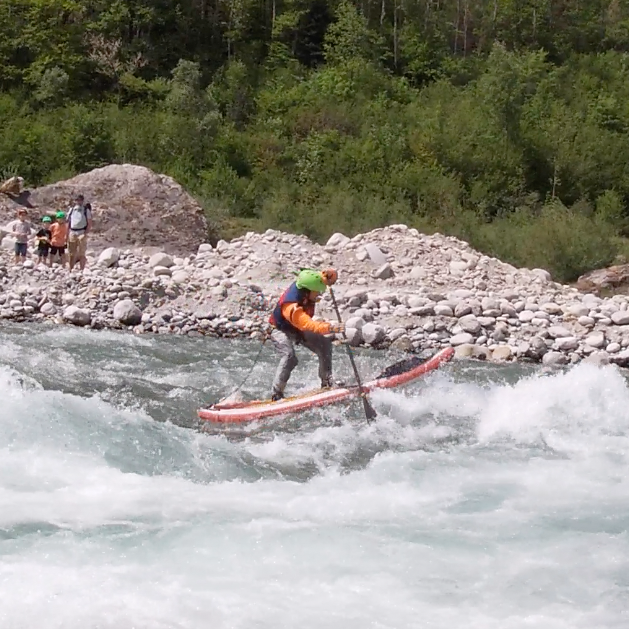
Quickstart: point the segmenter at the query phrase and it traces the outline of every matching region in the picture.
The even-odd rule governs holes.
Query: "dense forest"
[[[215,234],[224,236],[271,227],[303,233],[321,241],[337,230],[349,234],[394,222],[461,236],[482,250],[518,265],[547,267],[557,279],[572,280],[585,270],[610,263],[627,248],[629,189],[629,0],[161,0],[4,0],[0,5],[0,176],[22,175],[30,186],[47,183],[112,162],[140,163],[173,176],[203,204]]]

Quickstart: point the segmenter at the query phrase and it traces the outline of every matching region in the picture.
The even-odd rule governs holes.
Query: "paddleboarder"
[[[280,360],[275,376],[272,389],[272,400],[276,401],[284,397],[284,391],[291,374],[298,363],[295,346],[301,344],[317,355],[319,363],[319,374],[322,388],[332,387],[332,338],[326,335],[344,332],[344,323],[339,323],[313,320],[316,305],[325,291],[337,281],[338,275],[334,268],[321,271],[305,269],[300,271],[295,282],[290,285],[281,296],[270,317],[269,322],[275,328],[271,335],[271,340],[280,356]]]

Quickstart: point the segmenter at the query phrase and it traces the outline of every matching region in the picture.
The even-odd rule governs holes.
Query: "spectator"
[[[50,229],[52,221],[51,216],[44,216],[42,219],[42,226],[36,235],[38,262],[43,264],[52,265],[49,256],[52,235]]]
[[[51,227],[51,237],[50,260],[50,264],[52,265],[53,260],[58,254],[61,265],[65,268],[66,258],[66,249],[68,237],[68,225],[66,221],[66,216],[64,212],[60,211],[56,213],[56,222]]]
[[[81,194],[75,198],[75,204],[68,211],[67,218],[69,225],[68,247],[69,259],[69,267],[70,272],[78,261],[81,270],[85,269],[88,234],[92,227],[92,216],[91,205],[84,202],[84,196]]]
[[[10,230],[10,234],[15,237],[15,264],[18,264],[20,261],[25,262],[28,248],[28,239],[34,226],[28,221],[28,215],[26,209],[20,208],[17,213],[17,219],[9,223],[8,228]]]

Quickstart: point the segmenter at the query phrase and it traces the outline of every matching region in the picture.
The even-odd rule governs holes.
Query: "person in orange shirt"
[[[66,251],[68,236],[68,226],[66,220],[66,214],[62,211],[56,212],[56,222],[52,224],[50,228],[51,235],[50,244],[50,264],[52,265],[56,256],[59,256],[60,263],[64,268],[66,263]]]
[[[298,362],[294,346],[301,344],[317,355],[319,362],[319,374],[322,388],[332,387],[332,339],[326,335],[344,332],[343,323],[333,323],[313,320],[316,304],[323,292],[337,281],[337,272],[332,269],[321,271],[306,269],[300,272],[295,282],[289,286],[280,298],[271,315],[269,322],[275,328],[271,335],[271,340],[281,357],[275,376],[272,389],[272,401],[284,398],[284,391],[291,374]]]

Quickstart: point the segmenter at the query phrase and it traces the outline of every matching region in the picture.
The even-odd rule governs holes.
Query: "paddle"
[[[370,422],[377,417],[377,413],[369,401],[365,391],[363,391],[361,380],[354,359],[352,351],[349,345],[345,343],[348,355],[360,393],[367,421]],[[343,323],[336,299],[332,287],[329,288],[332,301],[339,323]],[[347,342],[347,338],[343,330],[343,336]]]

